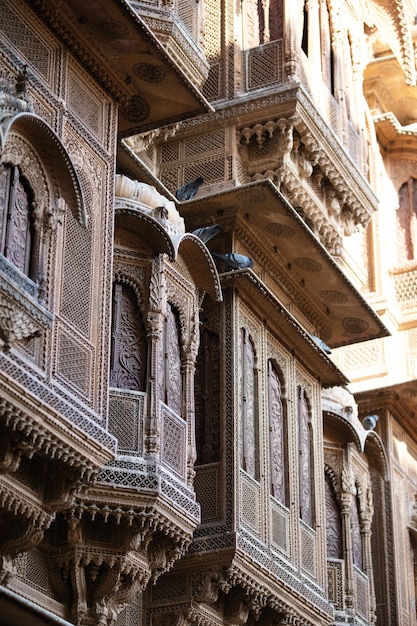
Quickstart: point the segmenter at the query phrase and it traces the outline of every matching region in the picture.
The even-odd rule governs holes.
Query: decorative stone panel
[[[52,325],[52,315],[37,299],[37,285],[11,265],[4,257],[0,255],[0,279],[1,283],[0,302],[0,338],[4,343],[5,347],[9,347],[14,342],[36,336],[44,332]]]

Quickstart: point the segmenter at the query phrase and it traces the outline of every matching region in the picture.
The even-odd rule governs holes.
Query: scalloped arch
[[[64,146],[52,128],[38,116],[32,113],[24,112],[3,119],[0,125],[0,153],[4,151],[12,132],[24,138],[39,155],[40,160],[58,192],[81,225],[85,227],[88,219],[80,180],[69,156]]]
[[[139,282],[126,271],[122,268],[116,268],[114,272],[113,279],[113,283],[118,282],[128,286],[132,288],[135,293],[139,307],[143,311],[144,303],[145,301],[143,289],[143,285],[139,284]]]
[[[183,258],[197,286],[203,291],[207,293],[216,301],[222,301],[222,294],[219,276],[213,259],[206,245],[196,236],[191,233],[187,233],[179,240],[177,251]]]
[[[323,416],[325,421],[326,421],[337,430],[341,431],[345,437],[347,442],[351,442],[355,444],[357,448],[361,453],[362,449],[362,442],[359,434],[355,427],[350,423],[350,421],[333,412],[329,411],[323,411]]]
[[[374,431],[367,431],[367,435],[364,444],[364,451],[369,461],[370,459],[374,460],[373,466],[377,469],[386,481],[388,478],[388,456],[384,445],[380,436]]]
[[[175,260],[177,256],[177,251],[172,239],[162,224],[156,218],[130,206],[126,207],[120,206],[116,206],[115,212],[117,217],[125,221],[127,226],[131,225],[132,227],[137,226],[139,235],[143,237],[155,252],[161,254],[167,254],[171,261]]]

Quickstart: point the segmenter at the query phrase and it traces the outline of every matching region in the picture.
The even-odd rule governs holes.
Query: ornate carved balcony
[[[203,26],[204,16],[203,3],[195,0],[153,0],[144,2],[140,0],[127,0],[130,6],[149,26],[155,35],[163,44],[175,61],[197,88],[202,86],[208,75],[209,66],[203,51]]]

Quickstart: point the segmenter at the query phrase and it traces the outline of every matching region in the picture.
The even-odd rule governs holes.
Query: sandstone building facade
[[[416,625],[415,558],[417,554],[417,177],[417,94],[414,43],[417,6],[410,0],[97,0],[0,0],[2,21],[0,75],[0,624],[134,626]]]

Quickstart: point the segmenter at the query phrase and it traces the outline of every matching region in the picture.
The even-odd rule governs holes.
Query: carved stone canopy
[[[380,337],[387,336],[388,332],[382,322],[362,296],[355,288],[295,209],[288,203],[275,185],[268,178],[259,181],[216,193],[208,197],[199,197],[184,203],[182,210],[194,227],[210,223],[214,220],[221,222],[241,216],[246,230],[259,241],[258,253],[268,255],[268,260],[274,267],[274,275],[280,265],[285,273],[285,279],[293,282],[293,287],[302,290],[297,296],[302,297],[308,292],[326,313],[327,318],[322,321],[327,327],[323,329],[322,338],[331,348]],[[256,271],[257,258],[248,247],[248,252],[254,257]],[[266,263],[265,258],[260,258],[260,263]]]
[[[368,69],[376,74],[384,75],[385,81],[385,73],[380,70],[381,63],[393,64],[393,54],[401,69],[396,70],[396,75],[401,78],[401,86],[404,87],[404,74],[406,86],[416,86],[416,66],[415,53],[409,25],[414,15],[410,16],[407,4],[399,0],[388,2],[384,0],[373,0],[368,3],[369,14],[376,29],[370,41],[374,44],[376,63],[369,64]],[[396,88],[390,85],[390,92],[395,94]],[[378,33],[383,33],[385,42],[378,37]]]
[[[161,221],[165,224],[168,220],[178,234],[185,232],[184,219],[179,215],[174,202],[168,199],[158,192],[155,187],[139,181],[131,179],[124,175],[120,174],[116,175],[115,186],[115,193],[116,197],[125,198],[136,203],[141,210]]]
[[[116,230],[123,240],[123,231],[136,234],[138,249],[144,246],[154,254],[167,254],[170,260],[175,261],[180,255],[185,262],[199,289],[207,293],[215,300],[221,301],[222,297],[220,283],[217,270],[211,254],[203,241],[193,234],[185,232],[184,220],[176,209],[175,203],[161,194],[152,186],[142,182],[133,180],[124,175],[117,175],[115,187],[116,201]]]
[[[119,109],[119,132],[122,136],[141,132],[180,121],[185,117],[201,114],[210,110],[209,104],[178,67],[140,17],[127,3],[114,0],[97,0],[94,4],[80,0],[63,0],[57,12],[55,0],[36,0],[37,10],[49,20],[59,37],[99,82],[104,85],[108,93],[121,105]]]

